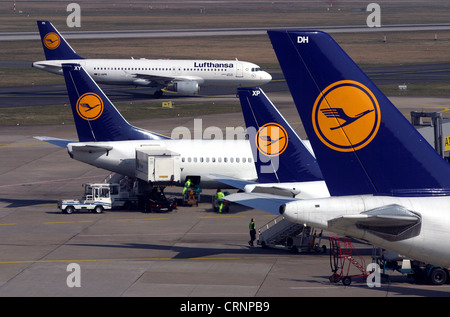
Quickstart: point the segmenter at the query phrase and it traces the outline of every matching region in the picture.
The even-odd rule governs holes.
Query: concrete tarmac
[[[369,288],[364,279],[355,279],[349,287],[328,282],[331,274],[329,253],[315,253],[293,254],[283,250],[248,246],[248,222],[254,217],[257,229],[275,217],[262,211],[232,205],[229,214],[213,213],[210,203],[214,190],[204,190],[199,207],[180,207],[172,213],[143,213],[139,211],[108,211],[101,214],[81,213],[63,214],[56,207],[57,200],[80,197],[83,191],[81,184],[88,182],[101,182],[109,172],[70,159],[66,150],[36,140],[32,136],[43,135],[63,138],[76,139],[75,127],[70,125],[54,126],[0,126],[0,255],[0,297],[20,296],[33,297],[68,296],[83,296],[128,297],[140,296],[159,297],[213,297],[224,298],[263,297],[270,302],[270,297],[351,297],[450,296],[450,285],[437,286],[416,284],[404,275],[390,272],[390,280],[382,280],[381,287]],[[167,134],[176,126],[193,127],[193,117],[184,117],[131,122],[136,126]],[[398,98],[392,99],[401,111],[407,113],[412,109],[435,106],[437,111],[449,104],[450,99]],[[268,94],[273,102],[302,135],[300,122],[288,92]],[[203,129],[209,126],[225,127],[243,125],[242,113],[203,116]],[[80,287],[70,287],[73,275],[72,262],[79,266]],[[358,249],[369,264],[372,247],[356,242]],[[179,196],[182,188],[169,188],[165,191],[171,196]],[[329,246],[327,238],[331,233],[325,233],[320,245]]]

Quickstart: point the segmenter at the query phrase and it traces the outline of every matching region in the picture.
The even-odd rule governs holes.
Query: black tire
[[[94,208],[93,213],[95,213],[99,214],[103,212],[103,207],[99,205]]]
[[[342,281],[343,285],[348,286],[351,284],[351,277],[347,276],[343,278]]]
[[[436,285],[442,285],[446,283],[448,276],[448,275],[447,271],[441,268],[437,267],[431,271],[429,278],[431,284]]]
[[[64,213],[69,214],[73,213],[75,210],[74,206],[67,206],[64,211]]]

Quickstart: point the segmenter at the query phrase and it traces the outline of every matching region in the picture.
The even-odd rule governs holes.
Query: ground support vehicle
[[[314,229],[314,228],[301,224],[290,222],[281,216],[273,219],[258,229],[259,236],[257,242],[260,245],[264,248],[279,248],[287,250],[293,253],[299,253],[312,252],[325,253],[327,249],[325,245],[320,246],[322,235],[321,231],[318,235]]]
[[[188,188],[185,192],[183,196],[182,206],[192,206],[194,205],[197,207],[200,200],[200,194],[202,190],[198,185],[194,185],[194,186]]]
[[[385,276],[387,271],[396,271],[406,275],[417,283],[423,283],[435,285],[441,285],[450,282],[450,272],[448,268],[437,267],[433,265],[405,258],[387,250],[376,249],[378,252],[374,258],[374,260],[380,267],[380,268]]]
[[[58,201],[58,208],[63,212],[69,214],[75,211],[90,211],[96,213],[100,213],[105,210],[118,209],[122,208],[125,209],[129,209],[138,206],[138,198],[130,193],[130,191],[120,186],[120,184],[112,183],[89,183],[84,184],[85,192],[81,199],[64,200]]]
[[[154,187],[150,194],[146,197],[145,201],[144,212],[170,212],[177,208],[176,200],[171,198],[167,198],[164,193],[164,187]]]

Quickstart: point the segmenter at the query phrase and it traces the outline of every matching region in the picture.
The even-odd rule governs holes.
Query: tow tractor
[[[87,210],[96,213],[101,213],[105,210],[109,210],[118,208],[129,209],[138,205],[138,197],[130,195],[130,192],[121,188],[120,184],[112,183],[88,183],[84,185],[85,189],[83,197],[78,200],[63,200],[58,202],[58,208],[63,212],[69,214],[73,213],[75,211]]]
[[[437,267],[431,264],[404,258],[403,256],[399,255],[394,252],[383,249],[377,249],[375,258],[377,263],[383,271],[383,274],[390,270],[399,272],[403,274],[407,274],[408,277],[413,279],[417,283],[422,283],[436,285],[442,285],[450,281],[450,270],[447,268]]]

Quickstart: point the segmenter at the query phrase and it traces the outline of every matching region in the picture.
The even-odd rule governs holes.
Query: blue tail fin
[[[331,195],[369,194],[373,193],[386,194],[424,195],[436,193],[445,194],[450,188],[450,166],[437,153],[354,62],[328,34],[316,31],[268,31],[269,36],[318,161]]]
[[[318,165],[314,157],[302,141],[284,118],[260,88],[238,88],[238,93],[254,156],[259,183],[292,182],[296,182],[315,181],[323,179]]]
[[[38,26],[45,55],[47,60],[63,60],[84,59],[76,53],[57,30],[49,21],[37,21]]]
[[[78,135],[80,142],[109,141],[140,140],[151,139],[168,139],[168,137],[137,128],[129,124],[121,115],[115,107],[98,86],[81,66],[77,64],[63,64],[63,71]]]

